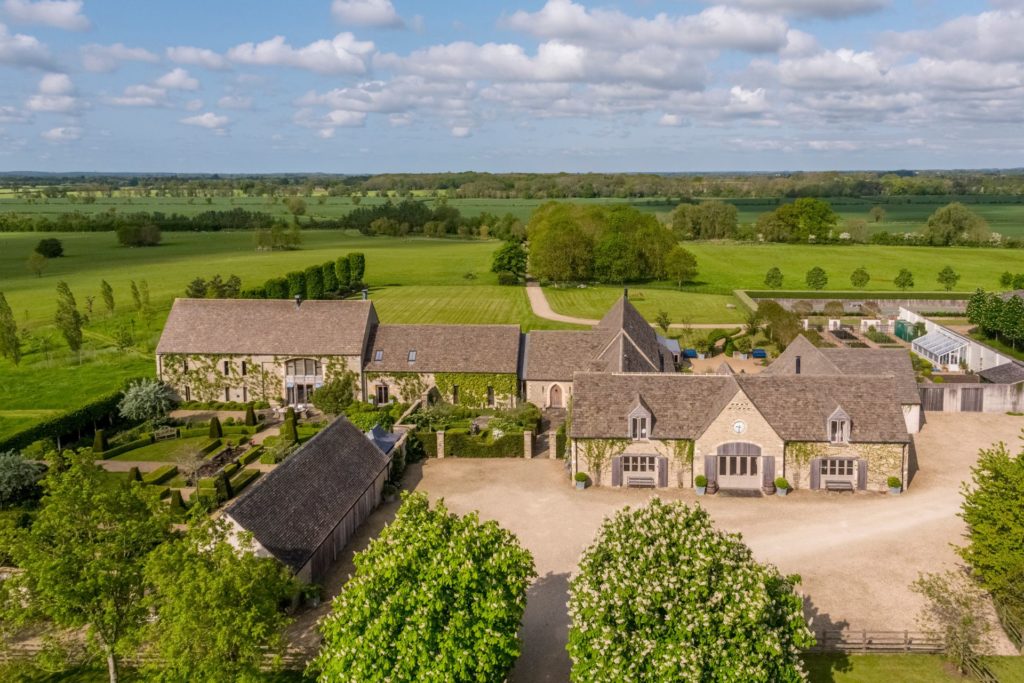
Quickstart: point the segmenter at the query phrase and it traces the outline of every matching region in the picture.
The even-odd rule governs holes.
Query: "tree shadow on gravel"
[[[568,593],[568,573],[553,574],[549,573],[536,580],[527,592],[527,602],[520,633],[522,640],[522,652],[513,669],[509,678],[510,683],[526,683],[546,681],[556,681],[563,682],[568,680],[571,666],[566,647],[568,637],[569,619],[567,611]]]
[[[818,643],[815,652],[805,655],[804,660],[810,679],[813,683],[835,683],[835,673],[850,672],[853,667],[848,655],[830,646],[838,639],[838,633],[847,630],[850,624],[845,620],[836,620],[830,614],[821,612],[808,595],[802,597],[805,618]]]

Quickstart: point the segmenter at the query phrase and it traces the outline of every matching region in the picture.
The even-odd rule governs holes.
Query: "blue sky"
[[[453,2],[394,0],[198,1],[0,0],[0,170],[212,172],[567,171],[686,171],[1021,167],[1024,142],[1024,0],[676,0]]]

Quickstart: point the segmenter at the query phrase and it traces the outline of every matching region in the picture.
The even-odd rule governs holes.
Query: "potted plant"
[[[583,472],[577,472],[574,477],[576,489],[582,490],[586,488],[586,486],[588,479],[588,475]]]
[[[706,493],[708,481],[705,475],[697,475],[694,480],[695,489],[698,496],[702,496]]]
[[[786,496],[790,489],[790,485],[788,481],[783,477],[777,477],[774,482],[776,489],[776,495],[781,496]]]
[[[887,485],[889,489],[889,495],[899,495],[902,490],[902,483],[899,478],[894,476],[890,476],[887,480]]]

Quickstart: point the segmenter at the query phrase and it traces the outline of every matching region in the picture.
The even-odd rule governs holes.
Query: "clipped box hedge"
[[[438,457],[437,448],[437,441],[436,432],[428,432],[415,432],[413,435],[420,441],[423,446],[424,452],[427,458],[434,458]]]
[[[199,451],[200,454],[204,456],[208,455],[214,452],[222,446],[222,439],[215,439],[210,442],[202,447]]]
[[[476,436],[470,435],[462,430],[451,430],[445,433],[445,444],[444,449],[446,457],[483,458],[524,457],[524,439],[523,432],[508,433],[497,439],[491,439],[484,436]]]
[[[178,467],[172,464],[168,464],[160,467],[144,475],[143,476],[143,482],[151,485],[161,484],[171,478],[178,474]]]
[[[236,496],[247,486],[260,476],[260,471],[255,469],[244,469],[233,478],[230,481],[230,485],[233,492]]]
[[[240,468],[240,465],[237,463],[231,463],[223,468],[222,472],[225,476],[230,477],[234,475]]]
[[[152,433],[142,438],[118,446],[99,453],[93,454],[105,460],[154,443],[154,438]]]
[[[265,450],[262,445],[258,445],[246,452],[244,455],[240,457],[238,462],[244,465],[250,464],[261,458]]]

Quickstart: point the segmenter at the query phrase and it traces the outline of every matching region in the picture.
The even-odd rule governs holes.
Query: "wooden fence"
[[[816,645],[807,651],[825,653],[829,652],[890,654],[903,653],[937,654],[945,651],[943,641],[925,633],[908,631],[883,631],[815,630]]]
[[[0,648],[0,664],[17,661],[22,661],[35,658],[45,649],[40,641],[24,641],[3,644]],[[280,665],[287,670],[303,670],[306,666],[317,654],[317,649],[291,647],[281,654]],[[155,656],[141,653],[120,658],[121,664],[136,668],[158,660]],[[70,654],[73,659],[80,660],[87,660],[89,656],[82,643],[80,647],[73,647]],[[264,666],[268,670],[275,668],[276,660],[275,655],[267,653]]]
[[[993,604],[999,621],[1011,642],[1021,651],[1024,651],[1024,625],[1017,621],[998,599],[993,596]]]

